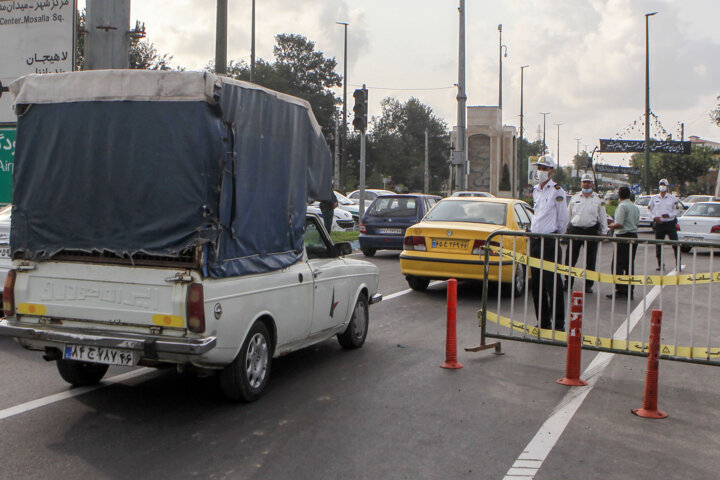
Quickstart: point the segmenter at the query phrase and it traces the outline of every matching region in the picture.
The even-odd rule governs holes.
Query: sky
[[[649,19],[650,105],[664,131],[679,140],[682,122],[686,137],[693,135],[720,142],[720,127],[711,123],[709,116],[720,94],[720,0],[466,0],[466,89],[469,105],[498,105],[499,36],[497,24],[502,24],[502,41],[508,51],[503,60],[503,122],[519,128],[521,65],[527,65],[524,76],[525,137],[535,141],[543,124],[541,112],[550,112],[546,118],[546,142],[555,159],[560,132],[560,165],[568,165],[578,149],[592,151],[601,138],[642,139],[645,102],[645,13],[659,12]],[[380,115],[380,102],[389,95],[403,101],[415,96],[451,127],[457,123],[458,40],[459,0],[257,0],[256,5],[256,57],[273,61],[274,36],[280,33],[300,34],[315,42],[316,49],[338,61],[337,73],[343,74],[344,28],[334,22],[348,22],[348,108],[352,113],[352,91],[364,84],[369,88],[370,115]],[[215,0],[131,0],[131,20],[145,22],[148,38],[160,52],[174,55],[173,64],[192,70],[204,68],[215,55]],[[252,0],[229,0],[228,59],[250,59]],[[626,154],[599,154],[601,163],[626,164]],[[652,121],[651,135],[665,137],[657,122]]]

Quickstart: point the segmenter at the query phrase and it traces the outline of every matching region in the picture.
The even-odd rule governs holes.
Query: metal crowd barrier
[[[647,356],[651,309],[658,308],[664,312],[660,358],[702,364],[720,365],[720,326],[717,316],[719,305],[712,305],[720,282],[720,271],[715,271],[715,244],[697,242],[690,244],[678,241],[617,237],[544,234],[508,231],[499,231],[491,234],[485,242],[482,302],[478,315],[481,331],[481,346],[467,349],[474,352],[487,348],[485,338],[503,339],[566,346],[566,332],[557,330],[554,318],[558,307],[554,291],[574,276],[574,287],[562,296],[565,313],[565,326],[569,328],[569,318],[571,290],[584,291],[585,283],[589,279],[595,282],[593,294],[585,294],[583,304],[582,349],[642,356]],[[540,268],[553,273],[551,329],[542,329],[535,310],[530,288],[530,268]],[[517,298],[514,288],[510,288],[509,298],[503,299],[502,277],[516,273],[518,265],[524,265],[524,298]],[[637,249],[633,271],[631,254],[626,274],[613,274],[613,259],[618,257],[618,248],[622,243]],[[555,242],[555,257],[544,261],[530,256],[530,238],[540,239],[542,253],[546,242]],[[597,241],[596,270],[586,270],[588,241]],[[565,252],[579,247],[583,249],[575,268],[564,264]],[[661,246],[661,261],[668,269],[656,272],[656,245]],[[626,299],[615,294],[616,285],[624,285],[630,290]],[[692,245],[692,253],[681,253],[681,247]],[[490,297],[489,286],[496,283],[498,288],[492,294],[496,299]],[[671,247],[678,248],[677,262]],[[544,279],[542,274],[539,280],[541,292]],[[633,289],[635,300],[630,297]]]

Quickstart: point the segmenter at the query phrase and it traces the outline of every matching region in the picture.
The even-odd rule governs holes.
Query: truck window
[[[306,220],[305,229],[304,242],[308,258],[308,259],[319,258],[328,258],[330,255],[330,249],[316,223],[313,219],[309,218]]]

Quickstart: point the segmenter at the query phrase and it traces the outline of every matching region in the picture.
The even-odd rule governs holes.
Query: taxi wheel
[[[263,322],[256,322],[250,330],[237,357],[228,365],[224,368],[220,376],[220,382],[224,395],[229,399],[235,401],[251,402],[260,397],[269,380],[272,360],[272,345],[270,336],[267,328]]]
[[[368,332],[369,318],[367,297],[364,294],[360,294],[354,308],[351,319],[345,331],[337,336],[338,341],[343,348],[348,349],[356,349],[361,347],[364,343]]]
[[[86,362],[70,360],[58,359],[56,363],[60,375],[65,381],[74,386],[88,386],[97,384],[105,375],[109,367],[108,365],[90,363]]]
[[[513,282],[513,286],[515,297],[522,296],[525,291],[525,270],[523,265],[518,264],[514,275]]]
[[[375,255],[376,251],[376,249],[370,248],[363,248],[362,251],[363,255],[367,257],[372,257]]]
[[[429,280],[428,279],[416,277],[408,275],[406,278],[409,286],[413,290],[421,292],[426,290],[429,284]]]

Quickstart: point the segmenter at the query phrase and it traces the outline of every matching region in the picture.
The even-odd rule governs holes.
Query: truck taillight
[[[710,233],[720,233],[720,225],[714,225],[716,226],[712,226],[711,229]]]
[[[15,308],[14,289],[16,277],[16,270],[10,270],[7,275],[5,281],[3,292],[3,310],[4,316],[13,316],[15,313]]]
[[[203,333],[205,330],[204,302],[203,288],[202,284],[193,283],[188,286],[186,306],[187,325],[189,330],[196,333]]]
[[[425,237],[421,236],[406,236],[404,239],[404,247],[406,250],[410,250],[427,251],[425,240]]]
[[[364,224],[360,224],[359,227],[359,232],[362,233],[366,233],[366,228]]]

